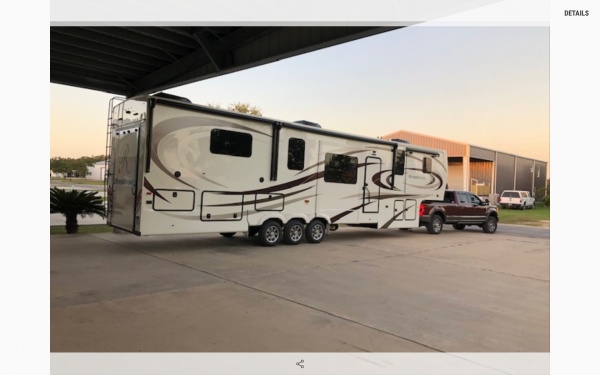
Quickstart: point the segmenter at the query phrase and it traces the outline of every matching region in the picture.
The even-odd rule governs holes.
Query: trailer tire
[[[307,225],[305,233],[306,238],[309,243],[320,243],[323,239],[325,235],[326,227],[322,220],[314,219]]]
[[[236,233],[237,232],[223,232],[219,234],[223,236],[224,237],[229,238],[233,237]]]
[[[285,226],[283,231],[284,239],[284,243],[291,245],[296,245],[300,243],[304,238],[304,225],[301,221],[297,220],[290,220]]]
[[[491,234],[496,232],[497,228],[497,220],[494,216],[489,216],[483,225],[483,230],[485,233],[489,233]]]
[[[259,233],[259,239],[260,243],[264,246],[273,246],[277,245],[280,241],[282,237],[282,227],[277,221],[273,220],[268,220],[260,226]]]
[[[443,228],[443,220],[441,216],[437,214],[434,214],[430,219],[426,226],[428,233],[438,235],[436,234],[442,233],[441,232]]]
[[[456,230],[461,230],[465,229],[466,225],[464,224],[453,224],[453,228]]]

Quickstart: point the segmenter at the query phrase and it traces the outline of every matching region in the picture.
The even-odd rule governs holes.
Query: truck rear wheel
[[[285,225],[283,233],[284,233],[284,240],[286,244],[292,245],[296,245],[300,243],[304,238],[304,226],[302,222],[298,220],[291,220]]]
[[[483,225],[483,231],[486,233],[495,233],[495,232],[497,228],[497,220],[495,217],[491,216],[489,216]]]
[[[282,235],[282,227],[277,221],[273,220],[269,220],[262,224],[259,230],[259,240],[262,245],[267,246],[273,246],[279,243],[281,239]]]
[[[433,234],[440,234],[443,228],[443,221],[440,215],[434,214],[430,219],[426,226],[428,233]]]
[[[323,240],[325,233],[326,229],[325,225],[321,220],[315,219],[308,224],[306,228],[306,238],[309,243],[319,243]]]

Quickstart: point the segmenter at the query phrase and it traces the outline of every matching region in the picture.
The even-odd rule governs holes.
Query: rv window
[[[404,174],[405,166],[405,151],[403,150],[397,150],[396,156],[396,160],[394,166],[394,174],[397,175],[402,175]]]
[[[290,138],[288,144],[288,160],[287,165],[289,170],[304,170],[305,145],[305,141],[301,139],[295,138]]]
[[[326,182],[348,184],[355,184],[357,181],[357,176],[358,158],[344,155],[327,153],[325,158],[324,181]]]
[[[211,136],[210,149],[211,153],[243,157],[250,157],[252,153],[252,135],[250,134],[218,129],[213,129],[211,132]]]
[[[431,173],[432,171],[432,159],[429,157],[424,157],[423,162],[423,173]]]

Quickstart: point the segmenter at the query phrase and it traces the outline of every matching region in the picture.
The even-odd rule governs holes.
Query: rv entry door
[[[380,184],[379,180],[381,175],[381,166],[382,162],[380,158],[369,156],[365,158],[363,186],[363,200],[362,213],[379,213],[379,204]]]

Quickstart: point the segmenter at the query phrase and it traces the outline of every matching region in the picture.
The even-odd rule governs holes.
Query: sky
[[[234,102],[244,102],[261,108],[264,116],[286,121],[306,120],[319,123],[323,128],[353,134],[372,137],[382,136],[398,130],[406,130],[484,147],[549,162],[549,27],[411,26],[237,72],[164,91],[186,97],[196,104],[220,104],[223,108]],[[50,157],[77,157],[105,154],[107,102],[115,95],[51,83]]]

